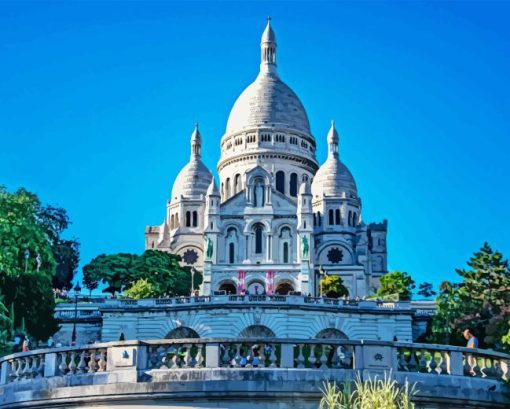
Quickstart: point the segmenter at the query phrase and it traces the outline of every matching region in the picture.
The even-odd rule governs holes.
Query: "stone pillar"
[[[292,344],[282,344],[281,347],[281,368],[294,368],[294,345]]]
[[[7,379],[11,369],[11,365],[10,362],[6,361],[3,361],[0,368],[0,385],[3,385],[7,383],[8,379]]]
[[[462,352],[456,351],[451,351],[447,356],[447,364],[450,375],[457,375],[462,376],[464,375],[463,360],[463,356]]]
[[[218,368],[222,365],[220,365],[221,361],[220,352],[220,348],[219,343],[210,343],[206,344],[206,361],[205,366],[208,368]]]
[[[58,373],[57,357],[57,353],[46,353],[44,359],[44,378],[52,377],[57,375]]]
[[[211,295],[212,293],[211,283],[212,279],[212,265],[211,261],[204,261],[203,281],[201,285],[200,286],[200,295]]]

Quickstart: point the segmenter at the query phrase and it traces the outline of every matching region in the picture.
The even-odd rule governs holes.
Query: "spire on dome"
[[[197,123],[196,121],[194,130],[191,137],[191,159],[198,158],[198,160],[201,156],[201,136],[198,127],[198,121]]]
[[[266,27],[262,35],[261,42],[261,60],[260,71],[263,73],[276,75],[276,49],[277,45],[276,41],[276,37],[270,23],[272,17],[268,17]]]
[[[328,156],[330,156],[338,158],[338,153],[339,137],[338,133],[335,128],[334,120],[332,120],[331,123],[331,127],[329,131],[327,136],[328,148]]]

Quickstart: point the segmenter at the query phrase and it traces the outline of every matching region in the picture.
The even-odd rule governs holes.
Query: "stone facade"
[[[203,271],[204,281],[200,290],[201,296],[217,293],[234,294],[243,292],[287,294],[293,292],[315,295],[319,293],[319,273],[341,275],[351,297],[362,297],[373,292],[379,286],[379,278],[387,272],[386,231],[388,222],[366,224],[362,219],[361,202],[353,176],[340,159],[338,134],[333,123],[327,137],[328,158],[320,168],[316,156],[316,141],[311,132],[305,108],[295,93],[279,77],[276,64],[276,37],[268,21],[261,40],[261,66],[256,80],[243,91],[232,108],[221,143],[221,156],[218,163],[219,185],[201,160],[202,140],[197,124],[191,138],[191,159],[175,179],[163,224],[156,226],[147,226],[145,236],[145,247],[180,254],[183,264]]]

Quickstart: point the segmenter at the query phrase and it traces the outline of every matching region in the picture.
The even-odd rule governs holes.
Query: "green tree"
[[[108,286],[102,292],[111,293],[114,297],[115,293],[119,293],[128,285],[137,279],[135,266],[135,262],[138,256],[134,254],[126,253],[117,253],[109,255],[103,254],[96,257],[88,264],[83,267],[83,271],[84,281],[90,284],[95,283],[102,282]]]
[[[146,250],[135,262],[136,272],[135,276],[141,278],[147,278],[154,287],[158,296],[171,295],[189,295],[191,288],[191,273],[189,268],[182,268],[179,263],[181,260],[180,256],[166,252],[155,250]],[[195,275],[194,289],[201,283],[201,274],[197,272]]]
[[[349,296],[348,289],[344,285],[341,277],[337,275],[327,275],[322,281],[322,294],[329,298],[338,298],[344,296]]]
[[[436,291],[433,290],[433,285],[430,283],[426,282],[419,284],[419,291],[416,293],[426,298],[429,298],[437,294]]]
[[[0,356],[6,353],[9,353],[10,343],[13,337],[13,333],[12,329],[13,325],[12,318],[7,307],[6,306],[3,301],[3,295],[0,295]]]
[[[154,298],[158,296],[157,292],[156,292],[153,284],[146,279],[141,278],[131,284],[125,291],[125,295],[129,298],[137,299],[150,298]]]
[[[69,240],[62,237],[63,232],[68,229],[71,222],[65,209],[49,205],[39,207],[37,214],[40,223],[44,228],[51,245],[52,250],[56,264],[56,273],[53,278],[53,287],[61,289],[64,288],[70,289],[72,286],[72,281],[77,269],[79,262],[79,241],[75,238]]]
[[[375,295],[378,297],[384,298],[388,296],[396,296],[399,300],[406,301],[410,300],[412,295],[412,291],[415,287],[415,282],[408,273],[404,272],[400,272],[396,271],[387,274],[381,277],[380,282],[381,286],[377,291]]]
[[[510,351],[509,347],[505,342],[505,335],[509,332],[510,308],[510,274],[508,266],[508,260],[504,259],[502,253],[493,250],[488,243],[484,243],[483,247],[471,257],[468,263],[469,269],[457,269],[456,271],[463,280],[459,283],[443,282],[440,287],[440,293],[437,299],[437,312],[433,319],[430,340],[436,342],[451,343],[461,345],[466,343],[461,335],[462,331],[467,327],[471,328],[484,346],[491,348]]]
[[[38,340],[45,340],[59,328],[53,316],[54,302],[51,283],[56,270],[56,265],[46,228],[42,225],[38,216],[41,205],[37,197],[33,194],[23,189],[19,189],[13,193],[9,193],[4,187],[0,187],[0,287],[4,296],[4,302],[14,313],[14,321],[13,326],[18,327],[24,322],[30,334]]]

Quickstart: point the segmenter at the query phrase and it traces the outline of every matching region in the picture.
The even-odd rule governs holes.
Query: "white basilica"
[[[261,58],[260,71],[255,81],[244,90],[232,108],[221,143],[221,156],[217,166],[220,182],[218,187],[212,174],[201,161],[202,139],[197,125],[191,137],[191,155],[189,163],[181,170],[174,183],[163,224],[146,228],[146,248],[167,251],[181,255],[183,264],[203,271],[204,280],[200,292],[206,295],[219,291],[234,294],[247,291],[251,294],[299,292],[318,296],[320,273],[341,275],[351,297],[362,297],[373,292],[378,286],[380,277],[387,272],[386,232],[387,222],[366,224],[362,219],[361,202],[353,176],[340,159],[338,134],[333,123],[327,136],[328,158],[320,168],[315,155],[316,145],[305,109],[297,96],[278,76],[276,61],[276,37],[268,21],[261,40]]]

